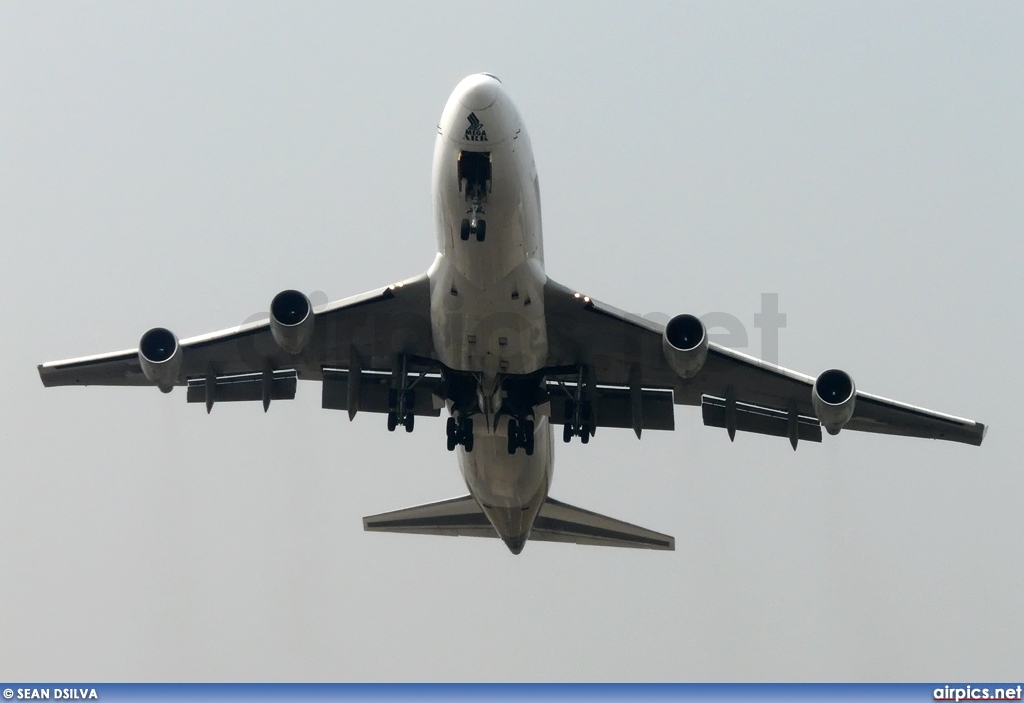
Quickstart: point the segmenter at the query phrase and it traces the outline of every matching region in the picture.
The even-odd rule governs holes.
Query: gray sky
[[[0,240],[3,244],[0,356],[7,371],[0,410],[0,679],[167,680],[979,680],[1024,677],[1024,491],[1020,349],[1024,281],[1024,6],[1020,3],[396,3],[0,4]],[[319,410],[319,386],[304,383],[292,403],[219,405],[209,417],[178,390],[42,387],[34,366],[43,361],[133,347],[148,326],[165,325],[185,337],[240,323],[289,286],[342,298],[423,271],[434,256],[429,181],[435,126],[449,92],[465,74],[483,70],[500,76],[528,123],[540,172],[548,274],[610,303],[635,312],[730,312],[748,327],[751,354],[761,352],[753,321],[762,293],[776,293],[789,321],[780,336],[780,362],[807,373],[844,367],[863,390],[992,423],[984,447],[848,433],[792,451],[785,440],[703,428],[698,409],[678,408],[676,433],[601,432],[590,446],[558,444],[553,497],[676,536],[678,552],[664,553],[532,543],[516,558],[497,540],[365,534],[361,516],[464,493],[456,462],[444,447],[442,421],[418,421],[415,434],[387,433],[383,417]]]

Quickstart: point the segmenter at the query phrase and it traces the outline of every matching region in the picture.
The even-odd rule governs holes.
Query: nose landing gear
[[[491,152],[478,152],[462,151],[458,158],[458,181],[460,189],[469,204],[467,211],[469,217],[462,220],[460,230],[461,241],[468,241],[472,234],[478,242],[484,242],[486,235],[486,221],[479,217],[485,214],[483,206],[491,189]]]
[[[473,213],[473,219],[463,219],[461,223],[460,238],[464,241],[468,241],[473,234],[478,242],[483,242],[486,235],[486,221],[477,218],[476,214],[483,214],[482,209],[477,213]]]

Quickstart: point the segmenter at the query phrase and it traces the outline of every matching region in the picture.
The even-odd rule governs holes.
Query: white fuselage
[[[507,439],[508,416],[498,414],[502,401],[501,376],[534,373],[545,365],[548,351],[543,289],[547,277],[544,271],[539,186],[530,140],[520,115],[497,79],[485,73],[464,78],[448,99],[438,128],[433,161],[432,191],[438,254],[429,272],[431,287],[431,323],[437,359],[453,370],[471,373],[479,379],[481,412],[473,424],[474,444],[471,453],[458,446],[459,463],[467,485],[503,539],[525,539],[547,494],[552,472],[553,434],[547,417],[535,417],[535,449],[531,457],[521,450],[509,455]],[[464,164],[486,161],[489,153],[489,178],[481,198],[478,189],[475,214],[470,193],[472,178],[461,178],[460,154]],[[464,241],[466,220],[485,222],[485,237],[479,242],[475,231]]]

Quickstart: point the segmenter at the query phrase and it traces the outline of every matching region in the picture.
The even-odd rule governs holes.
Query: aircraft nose
[[[483,110],[489,107],[496,101],[500,91],[500,81],[490,74],[481,73],[469,76],[462,80],[457,88],[461,104],[466,108],[472,110]]]

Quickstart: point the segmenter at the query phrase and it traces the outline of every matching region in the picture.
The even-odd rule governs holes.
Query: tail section
[[[547,498],[540,510],[529,534],[531,540],[575,543],[586,545],[675,550],[675,542],[673,537]],[[460,497],[363,518],[364,530],[434,535],[500,537],[472,495]],[[519,552],[523,544],[508,545],[514,554]]]

